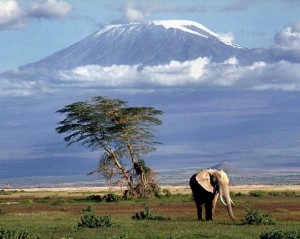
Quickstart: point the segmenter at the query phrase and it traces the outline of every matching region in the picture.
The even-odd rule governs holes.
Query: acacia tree
[[[70,146],[75,143],[80,143],[88,148],[92,150],[99,150],[101,153],[98,166],[92,173],[99,172],[113,185],[122,184],[126,184],[127,188],[126,192],[135,196],[144,196],[155,191],[158,187],[153,170],[147,167],[141,156],[155,150],[155,145],[159,143],[154,140],[155,126],[159,125],[163,122],[156,117],[164,112],[151,107],[128,107],[127,102],[117,99],[110,99],[106,97],[93,97],[91,101],[73,103],[57,111],[56,113],[65,114],[65,118],[57,124],[61,125],[55,129],[60,134],[65,133],[69,134],[64,138]]]

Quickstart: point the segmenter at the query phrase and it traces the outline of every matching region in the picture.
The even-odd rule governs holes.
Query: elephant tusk
[[[226,207],[228,205],[225,203],[222,195],[220,195],[220,198],[222,202]]]
[[[230,199],[232,205],[235,206],[234,202]]]

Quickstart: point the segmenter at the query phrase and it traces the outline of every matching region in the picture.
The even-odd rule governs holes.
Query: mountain
[[[227,162],[223,162],[221,163],[216,165],[210,168],[212,168],[218,170],[222,170],[226,172],[227,173],[236,173],[237,171],[236,167],[233,165]]]
[[[20,67],[20,69],[37,69],[68,70],[79,66],[88,65],[99,65],[103,66],[120,65],[133,65],[137,64],[148,65],[153,65],[166,64],[173,60],[182,61],[192,60],[201,57],[207,57],[216,62],[222,62],[233,56],[244,56],[249,55],[249,49],[229,43],[221,36],[202,25],[192,21],[167,20],[163,21],[155,21],[147,23],[133,23],[107,26],[84,39],[37,62]]]

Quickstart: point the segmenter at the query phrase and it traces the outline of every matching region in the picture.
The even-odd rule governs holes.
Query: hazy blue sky
[[[216,0],[188,0],[184,1],[178,0],[129,1],[121,0],[7,0],[0,0],[0,72],[14,68],[21,65],[36,61],[76,42],[96,31],[103,26],[109,24],[167,19],[183,19],[196,21],[203,24],[213,31],[226,34],[233,38],[233,42],[250,48],[257,47],[271,47],[274,43],[274,35],[289,26],[299,27],[300,0],[228,0],[224,1]]]

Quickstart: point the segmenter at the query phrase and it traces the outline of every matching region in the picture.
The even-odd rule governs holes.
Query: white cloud
[[[104,67],[97,65],[91,65],[78,67],[70,71],[61,71],[59,75],[62,83],[72,82],[75,86],[90,86],[120,88],[140,88],[147,87],[151,88],[168,87],[186,87],[233,88],[262,90],[263,89],[300,90],[300,64],[283,61],[274,63],[256,62],[251,65],[246,66],[240,65],[237,59],[233,57],[221,63],[213,63],[207,58],[200,58],[190,61],[181,62],[172,60],[169,64],[153,66],[143,66],[139,65],[129,66],[124,65],[118,66]]]
[[[105,67],[98,65],[88,65],[86,66],[77,67],[70,71],[60,71],[59,74],[62,81],[77,83],[90,84],[100,85],[104,87],[125,87],[129,86],[130,87],[134,86],[138,77],[138,65],[131,66],[121,65],[120,66],[114,65],[109,67]]]
[[[23,80],[17,81],[5,79],[0,79],[0,85],[1,83],[0,90],[0,97],[20,97],[29,96],[35,93],[36,91],[37,86],[37,82],[33,81],[29,81]]]
[[[276,56],[287,60],[296,61],[300,62],[300,20],[299,22],[295,24],[284,29],[280,32],[275,35],[274,40],[275,42],[273,46],[273,54]]]
[[[135,7],[130,4],[130,5],[125,8],[125,10],[124,14],[126,19],[130,22],[141,22],[145,20],[145,16],[144,16],[143,12],[135,8]]]
[[[17,1],[13,0],[0,0],[0,30],[11,28],[17,28],[21,27],[25,25],[25,20],[24,15],[18,5]]]
[[[78,67],[70,71],[62,71],[59,73],[62,81],[69,81],[86,84],[91,84],[91,83],[105,87],[135,87],[150,86],[154,87],[159,86],[171,86],[169,87],[189,85],[198,82],[205,73],[204,66],[209,63],[208,58],[199,58],[193,61],[180,62],[176,61],[172,61],[168,64],[164,65],[148,66],[143,67],[139,65],[130,66],[126,65],[114,65],[110,67],[104,67],[97,65],[91,65]]]
[[[62,0],[49,0],[42,2],[33,2],[28,10],[22,9],[20,7],[17,0],[0,0],[0,30],[13,29],[22,27],[26,26],[30,18],[37,18],[52,19],[61,18],[69,14],[72,9],[72,5],[66,1]]]
[[[71,70],[58,72],[21,70],[12,72],[4,79],[0,79],[0,96],[14,96],[12,97],[38,95],[58,91],[65,92],[65,94],[71,94],[76,89],[93,89],[100,88],[125,90],[134,89],[186,88],[200,89],[204,88],[217,89],[215,88],[230,89],[269,90],[300,91],[300,63],[289,62],[284,60],[272,63],[260,62],[255,62],[250,65],[241,65],[235,57],[230,58],[223,62],[219,63],[211,62],[209,58],[200,58],[194,60],[182,62],[176,61],[172,61],[168,64],[151,66],[133,65],[115,65],[106,67],[98,65],[89,65],[77,67]]]
[[[29,17],[39,18],[43,18],[50,19],[63,17],[67,15],[72,9],[73,8],[71,4],[65,1],[61,0],[47,0],[47,1],[40,3],[32,3],[32,4],[28,13]]]

